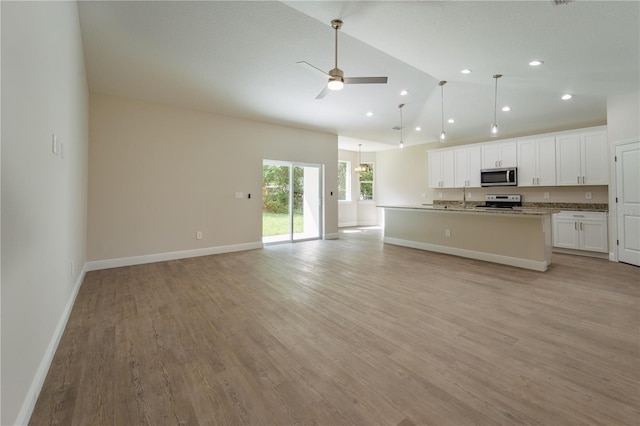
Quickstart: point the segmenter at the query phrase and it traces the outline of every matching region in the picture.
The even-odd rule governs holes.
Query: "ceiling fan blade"
[[[322,99],[328,94],[330,90],[328,87],[329,86],[325,86],[323,90],[317,95],[315,99]]]
[[[328,73],[313,65],[305,61],[298,61],[297,64],[304,65],[305,65],[312,68],[312,69],[317,71],[321,73],[324,77],[329,76],[329,74]]]
[[[344,84],[386,84],[389,77],[344,77]]]

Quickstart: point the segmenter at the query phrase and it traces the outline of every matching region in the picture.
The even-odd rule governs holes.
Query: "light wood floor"
[[[640,417],[640,268],[597,259],[554,254],[554,264],[544,273],[382,244],[379,231],[349,229],[337,240],[270,246],[265,249],[91,272],[87,275],[31,419],[31,425],[199,425],[227,424],[274,425],[307,424],[330,425],[469,425],[473,424],[638,425]]]

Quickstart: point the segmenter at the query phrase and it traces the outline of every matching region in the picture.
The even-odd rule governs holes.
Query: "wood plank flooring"
[[[271,246],[264,249],[91,272],[87,274],[29,424],[90,425],[403,425],[639,425],[640,413],[640,268],[596,259],[554,253],[552,267],[544,273],[382,244],[379,229],[344,229],[339,240]]]

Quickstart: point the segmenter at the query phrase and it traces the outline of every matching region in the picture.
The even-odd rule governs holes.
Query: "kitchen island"
[[[551,215],[555,210],[519,209],[492,209],[476,207],[421,205],[423,206],[381,206],[385,213],[384,243],[443,253],[545,272],[551,263],[552,241]]]

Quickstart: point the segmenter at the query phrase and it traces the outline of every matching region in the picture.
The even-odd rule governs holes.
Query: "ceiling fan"
[[[344,72],[338,66],[338,32],[341,28],[344,22],[338,18],[331,21],[331,25],[335,32],[335,66],[331,71],[326,72],[315,66],[305,61],[300,61],[297,63],[307,65],[320,72],[324,75],[329,77],[327,86],[316,96],[316,99],[321,99],[325,97],[329,90],[341,90],[345,84],[386,84],[389,77],[344,77]]]

